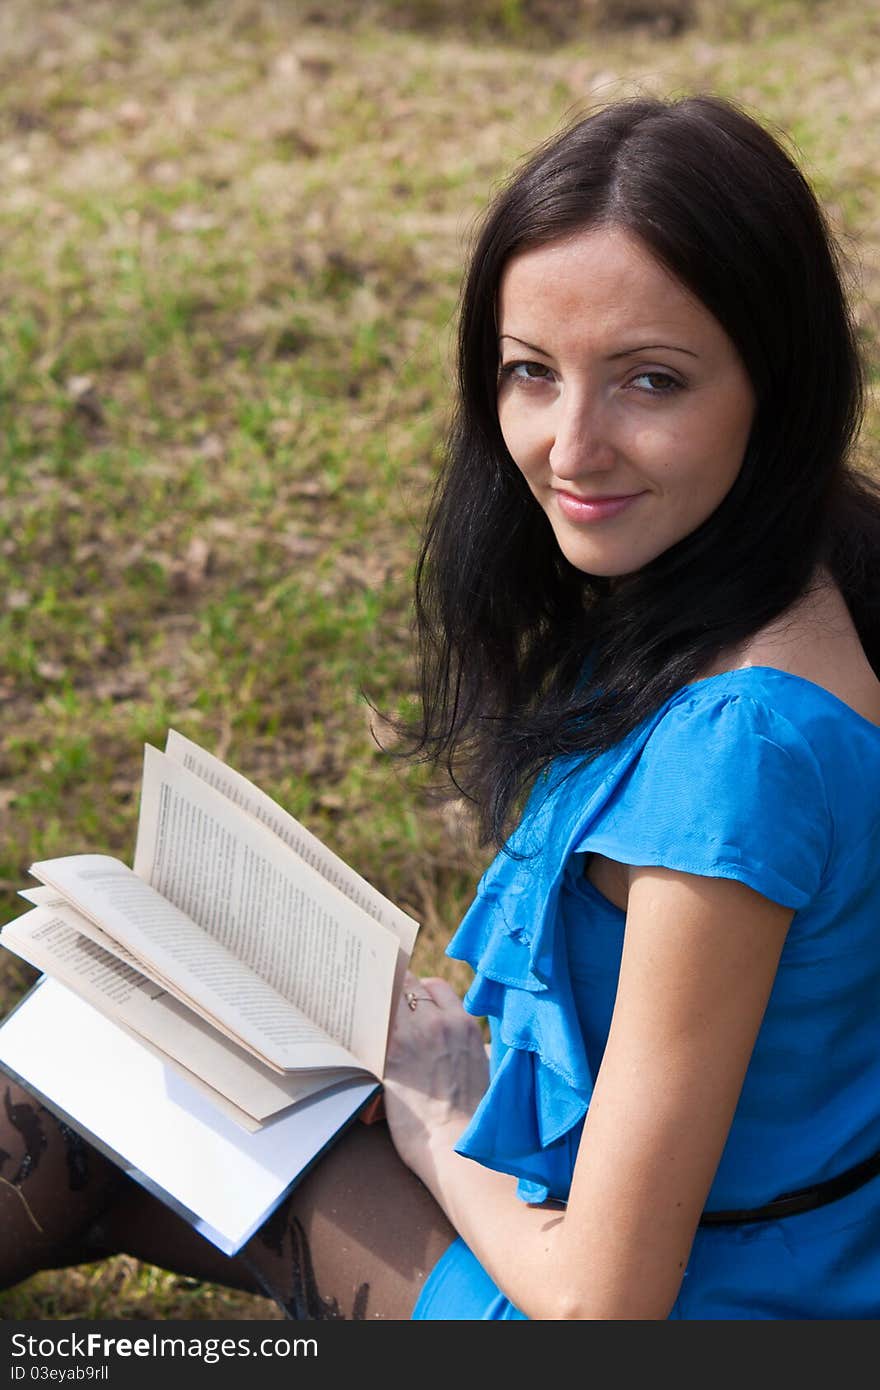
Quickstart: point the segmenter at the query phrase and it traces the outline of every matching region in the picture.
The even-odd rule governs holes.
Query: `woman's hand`
[[[398,1007],[387,1057],[385,1081],[385,1112],[393,1142],[402,1158],[424,1181],[432,1167],[431,1144],[453,1142],[468,1123],[488,1084],[488,1064],[482,1034],[477,1022],[467,1014],[455,990],[441,978],[419,979],[408,972]],[[411,1007],[406,995],[414,996],[415,1008]]]

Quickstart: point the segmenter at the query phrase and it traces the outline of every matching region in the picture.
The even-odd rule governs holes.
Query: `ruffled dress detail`
[[[829,814],[817,760],[802,734],[788,719],[739,691],[721,688],[712,679],[684,689],[613,749],[590,762],[571,757],[538,780],[517,830],[481,879],[475,899],[446,952],[471,964],[476,975],[464,1001],[470,1013],[490,1020],[493,1041],[491,1085],[456,1148],[459,1153],[518,1178],[518,1195],[527,1202],[567,1198],[578,1145],[594,1082],[577,1016],[559,902],[565,873],[573,855],[597,852],[623,863],[662,865],[688,872],[736,878],[791,908],[803,907],[817,891],[830,848]],[[788,817],[784,831],[775,827],[773,856],[768,855],[767,827],[754,805],[785,805]],[[738,767],[736,796],[731,796],[730,758]]]
[[[472,1014],[492,1020],[492,1076],[490,1086],[457,1148],[459,1153],[519,1178],[518,1196],[531,1203],[568,1195],[573,1160],[594,1082],[580,1031],[572,1027],[575,1011],[564,941],[559,930],[558,904],[564,863],[579,833],[565,788],[577,765],[555,767],[552,777],[540,779],[519,828],[479,882],[476,895],[446,953],[473,965],[476,976],[463,1002]],[[540,851],[540,844],[560,838],[567,843],[556,864]]]

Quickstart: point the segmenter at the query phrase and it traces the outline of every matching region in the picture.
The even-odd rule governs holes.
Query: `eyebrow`
[[[541,348],[527,342],[510,334],[500,334],[498,339],[499,344],[505,338],[518,343],[529,350],[545,356],[551,355]]]
[[[679,352],[695,358],[699,355],[691,350],[677,345],[656,343],[649,343],[635,346],[610,355],[607,360],[611,361],[646,351],[661,350]],[[548,357],[552,355],[545,350],[510,334],[501,334],[498,339],[499,343],[505,338],[518,343],[529,350]]]
[[[698,354],[693,351],[674,344],[648,343],[639,345],[613,354],[607,360],[612,360],[646,351],[661,350],[678,352],[697,358]]]

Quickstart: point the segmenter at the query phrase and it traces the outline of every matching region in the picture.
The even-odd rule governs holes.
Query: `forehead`
[[[708,310],[650,251],[637,236],[615,226],[588,229],[547,245],[531,248],[511,258],[505,267],[499,284],[498,307],[499,333],[517,334],[519,328],[533,344],[538,330],[564,336],[637,331],[651,327],[690,333],[714,334],[723,331]]]

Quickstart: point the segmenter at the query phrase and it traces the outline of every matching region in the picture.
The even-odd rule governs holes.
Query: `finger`
[[[419,982],[421,990],[430,994],[435,1003],[442,1007],[462,1007],[462,1000],[458,993],[450,983],[441,977],[429,977],[423,979]]]

